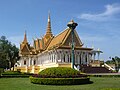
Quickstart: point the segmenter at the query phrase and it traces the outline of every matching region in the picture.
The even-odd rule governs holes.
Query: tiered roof
[[[29,55],[33,54],[32,55],[40,53],[44,51],[48,51],[49,50],[58,48],[71,49],[71,44],[72,40],[71,36],[72,38],[71,34],[72,30],[69,28],[66,29],[62,32],[56,36],[54,37],[51,30],[51,26],[50,13],[48,16],[48,21],[46,33],[41,39],[38,39],[34,40],[34,46],[30,46],[28,43],[27,39],[26,32],[25,33],[23,42],[20,44],[20,54],[23,55]],[[75,29],[74,31],[74,37],[75,45],[75,49],[86,50],[93,50],[90,48],[86,48],[82,47],[83,45]]]

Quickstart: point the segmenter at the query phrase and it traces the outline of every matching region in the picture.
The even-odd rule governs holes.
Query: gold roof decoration
[[[23,43],[25,44],[28,43],[27,38],[26,32],[25,30],[24,37]]]
[[[55,36],[54,37],[51,30],[51,26],[50,13],[49,13],[48,17],[48,21],[46,33],[41,39],[37,38],[38,39],[33,39],[34,43],[33,46],[31,46],[28,44],[26,32],[25,30],[24,39],[23,41],[20,45],[20,51],[22,55],[26,54],[26,55],[30,54],[31,55],[35,55],[44,51],[45,52],[49,50],[58,48],[65,49],[71,49],[71,44],[72,40],[71,35],[72,30],[69,28],[67,28],[62,32]],[[74,37],[75,45],[75,49],[82,50],[92,50],[92,48],[86,48],[82,47],[83,45],[83,44],[80,39],[75,29],[74,31]]]

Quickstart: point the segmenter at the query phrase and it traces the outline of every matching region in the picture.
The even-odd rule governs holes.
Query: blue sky
[[[99,48],[104,52],[101,56],[101,58],[106,60],[107,59],[111,56],[112,57],[116,56],[120,56],[120,28],[120,0],[0,0],[0,36],[5,35],[11,42],[15,44],[19,47],[19,43],[21,43],[22,42],[25,30],[27,31],[27,35],[29,43],[32,44],[32,38],[41,38],[44,34],[46,30],[47,21],[48,15],[48,11],[52,12],[51,13],[51,17],[52,31],[54,35],[56,35],[62,31],[67,27],[67,23],[72,19],[74,19],[74,21],[78,23],[78,25],[76,29],[85,47],[90,47],[94,46],[95,49]]]

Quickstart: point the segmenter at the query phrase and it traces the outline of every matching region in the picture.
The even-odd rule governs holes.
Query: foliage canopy
[[[9,68],[9,69],[14,66],[14,65],[19,58],[19,54],[18,56],[19,50],[15,45],[11,44],[11,42],[7,40],[5,36],[1,36],[0,39],[0,68],[5,68],[3,69],[8,68]]]

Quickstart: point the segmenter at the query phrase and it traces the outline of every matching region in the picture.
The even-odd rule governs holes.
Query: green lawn
[[[73,85],[63,86],[59,86],[51,85],[53,86],[47,85],[39,85],[30,83],[29,78],[0,78],[0,90],[113,90],[111,89],[103,89],[106,88],[114,88],[114,90],[120,90],[120,78],[111,78],[95,77],[91,77],[91,81],[95,82],[93,84],[79,85]]]

